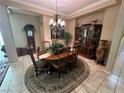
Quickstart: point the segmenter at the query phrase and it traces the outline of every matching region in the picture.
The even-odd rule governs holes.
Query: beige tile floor
[[[108,74],[105,69],[106,68],[100,65],[98,65],[92,60],[87,59],[80,56],[79,57],[79,58],[85,61],[90,67],[90,74],[88,78],[74,90],[70,93],[124,93],[124,82],[120,82],[117,86],[117,82],[118,78],[116,76]],[[0,93],[30,93],[27,89],[24,82],[24,76],[26,71],[28,67],[32,64],[31,61],[30,57],[27,55],[28,56],[24,56],[19,58],[19,62],[14,63],[13,62],[10,66],[3,82],[2,86],[0,88]]]

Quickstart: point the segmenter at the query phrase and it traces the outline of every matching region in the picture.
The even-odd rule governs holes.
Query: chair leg
[[[58,72],[58,78],[62,77],[61,76],[61,74],[67,74],[65,75],[69,74],[65,71],[63,70],[59,71]],[[65,69],[66,69],[66,68],[65,67]]]
[[[72,64],[73,63],[69,63],[68,66],[69,70],[72,71],[72,67],[73,69]]]
[[[62,77],[61,76],[61,73],[59,72],[58,78]]]
[[[52,74],[52,65],[50,64],[49,63],[48,68],[47,74],[50,75]]]
[[[35,70],[36,74],[36,78],[38,76],[38,72],[36,71]]]

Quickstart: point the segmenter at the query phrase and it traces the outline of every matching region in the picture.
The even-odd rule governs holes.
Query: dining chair
[[[67,65],[70,70],[71,70],[77,66],[77,62],[79,50],[78,51],[77,47],[73,47],[73,49],[69,52],[72,54],[69,55],[68,64],[69,65]]]
[[[67,74],[67,65],[66,67],[67,63],[67,60],[66,62],[67,58],[67,53],[64,53],[64,58],[63,56],[62,58],[63,55],[59,54],[61,55],[58,55],[57,61],[56,59],[53,63],[52,61],[53,68],[54,67],[58,73],[58,78],[62,77],[61,76],[61,74]]]
[[[47,69],[48,66],[46,62],[44,61],[46,60],[41,60],[35,61],[35,59],[33,55],[33,53],[31,49],[28,49],[30,57],[31,57],[32,62],[34,66],[35,74],[36,72],[36,76],[37,78],[38,74],[40,74],[41,71],[47,71],[48,67]]]
[[[43,49],[44,50],[48,49],[50,46],[50,41],[44,41],[42,42],[41,42]]]
[[[39,56],[45,53],[45,51],[40,49],[40,47],[37,47],[36,56],[37,54],[37,59],[39,59]]]
[[[76,62],[79,54],[80,48],[78,45],[77,47],[73,47],[74,51],[74,61]]]

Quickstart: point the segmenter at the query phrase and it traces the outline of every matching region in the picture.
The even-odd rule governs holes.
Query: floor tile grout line
[[[95,93],[97,93],[97,91],[100,87],[105,79],[105,77],[104,77],[99,86],[96,90]],[[85,89],[88,93],[89,93],[89,91]],[[82,56],[80,59],[83,60]],[[93,74],[93,78],[95,75],[96,74]],[[98,73],[100,71],[95,71]],[[93,65],[94,67],[96,66],[94,65]],[[84,61],[85,61],[85,60],[84,59]],[[89,65],[89,64],[88,63],[88,65]],[[89,78],[89,80],[90,80],[90,79]]]
[[[95,93],[97,93],[103,83],[104,79],[105,80],[105,76],[96,90]]]
[[[89,93],[90,93],[86,88],[85,90]],[[94,77],[96,75],[94,74],[91,76]],[[84,86],[85,84],[85,83],[81,86],[86,87]],[[95,71],[98,73],[100,71]],[[90,83],[88,80],[87,83]],[[90,80],[92,78],[87,79]],[[93,87],[94,87],[94,86],[93,85]]]
[[[119,74],[116,84],[114,91],[114,93],[116,93],[117,87],[118,87],[118,83],[120,79],[122,71],[124,67],[124,62],[119,72]]]
[[[13,74],[10,82],[9,87],[9,89],[8,87],[7,93],[9,93],[10,85],[11,87],[12,80],[14,76]],[[14,73],[15,72],[11,73],[14,74]]]
[[[86,88],[84,89],[89,93],[90,93]],[[81,86],[86,87],[84,85]]]

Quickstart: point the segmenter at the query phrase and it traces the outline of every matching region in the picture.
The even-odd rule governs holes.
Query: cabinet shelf
[[[82,45],[80,54],[84,55],[85,57],[95,59],[96,53],[96,49],[99,44],[100,37],[101,35],[102,25],[100,24],[90,25],[92,24],[86,24],[79,27],[76,27],[75,30],[75,40],[77,40],[81,42],[81,47]]]

